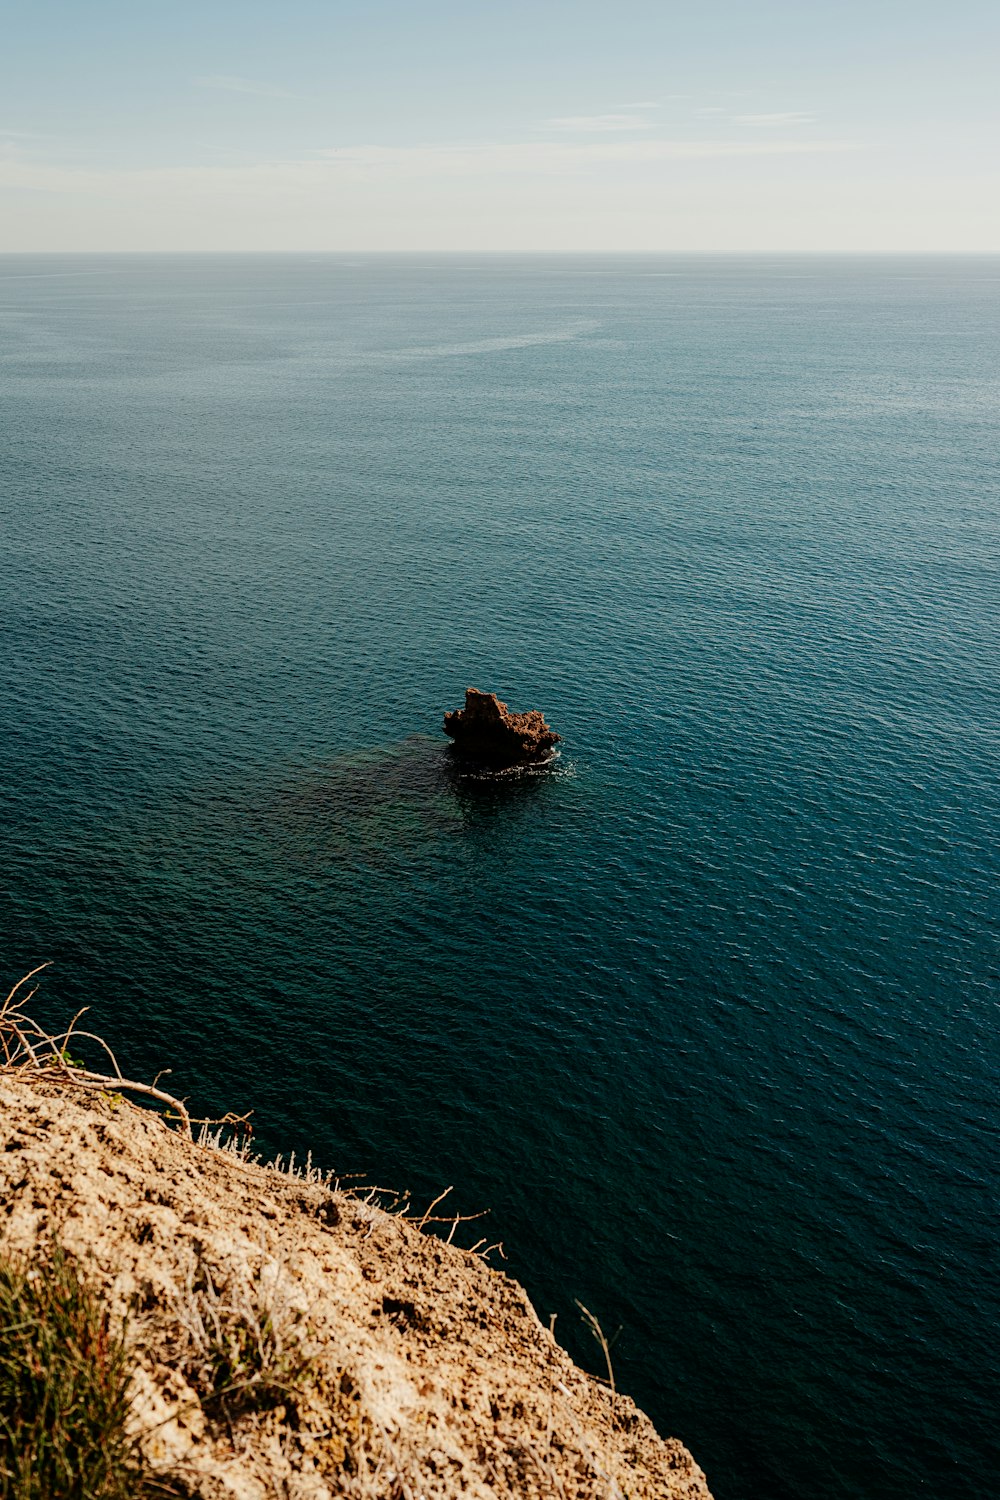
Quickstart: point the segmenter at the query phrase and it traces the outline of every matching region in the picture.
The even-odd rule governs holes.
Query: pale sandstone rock
[[[178,1474],[200,1500],[329,1500],[339,1495],[397,1500],[502,1500],[711,1500],[703,1474],[680,1441],[660,1438],[634,1403],[581,1372],[538,1320],[522,1288],[474,1254],[446,1244],[370,1204],[192,1142],[167,1128],[158,1116],[129,1103],[47,1082],[32,1083],[0,1075],[0,1247],[42,1258],[55,1237],[83,1262],[115,1311],[128,1317],[137,1365],[132,1411],[148,1460],[164,1472]],[[218,1282],[254,1286],[280,1308],[289,1333],[309,1358],[309,1375],[290,1412],[283,1405],[228,1428],[203,1409],[177,1365],[179,1318],[197,1266],[208,1266]]]

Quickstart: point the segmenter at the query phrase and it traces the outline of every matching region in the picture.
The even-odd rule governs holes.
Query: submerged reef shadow
[[[379,864],[393,852],[407,851],[460,829],[461,823],[453,804],[439,742],[423,735],[413,735],[396,744],[349,752],[309,769],[278,785],[256,814],[260,830],[277,836],[285,851],[311,860]]]
[[[546,763],[496,770],[462,759],[451,746],[429,736],[416,733],[397,743],[346,753],[281,782],[265,798],[255,798],[251,819],[257,833],[279,846],[283,854],[299,862],[379,865],[412,855],[450,838],[460,838],[469,824],[537,796],[548,779],[573,773],[555,755]]]

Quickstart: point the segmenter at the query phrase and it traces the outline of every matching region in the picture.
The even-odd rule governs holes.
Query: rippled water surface
[[[261,1142],[430,1196],[453,1182],[458,1208],[491,1207],[491,1235],[578,1358],[600,1366],[573,1307],[579,1297],[613,1333],[617,1382],[696,1452],[719,1500],[888,1500],[992,1494],[997,1474],[997,1071],[1000,608],[997,443],[1000,262],[956,261],[7,257],[0,261],[2,935],[8,978],[51,958],[41,1003],[52,1020],[86,1003],[133,1073],[166,1067],[201,1110],[255,1109]],[[554,773],[493,787],[449,775],[439,721],[470,683],[546,713],[565,738]]]

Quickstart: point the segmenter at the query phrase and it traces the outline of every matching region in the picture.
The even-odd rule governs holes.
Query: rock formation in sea
[[[456,750],[463,759],[499,769],[543,763],[549,759],[560,736],[551,729],[539,710],[513,714],[493,693],[485,693],[470,687],[466,691],[464,708],[445,713],[443,729],[454,741]]]

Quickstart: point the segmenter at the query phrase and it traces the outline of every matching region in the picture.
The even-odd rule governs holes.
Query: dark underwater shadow
[[[314,862],[379,864],[462,837],[466,830],[507,814],[525,815],[553,777],[561,773],[558,759],[544,766],[497,772],[474,766],[456,757],[451,747],[430,736],[416,734],[396,743],[346,753],[276,783],[267,794],[254,796],[248,817],[256,833],[276,842],[284,856]]]
[[[404,852],[460,832],[461,820],[454,808],[440,744],[426,736],[414,735],[394,744],[344,753],[327,762],[287,775],[264,800],[256,802],[253,815],[258,832],[276,839],[285,853],[313,860],[379,863],[393,852]]]

